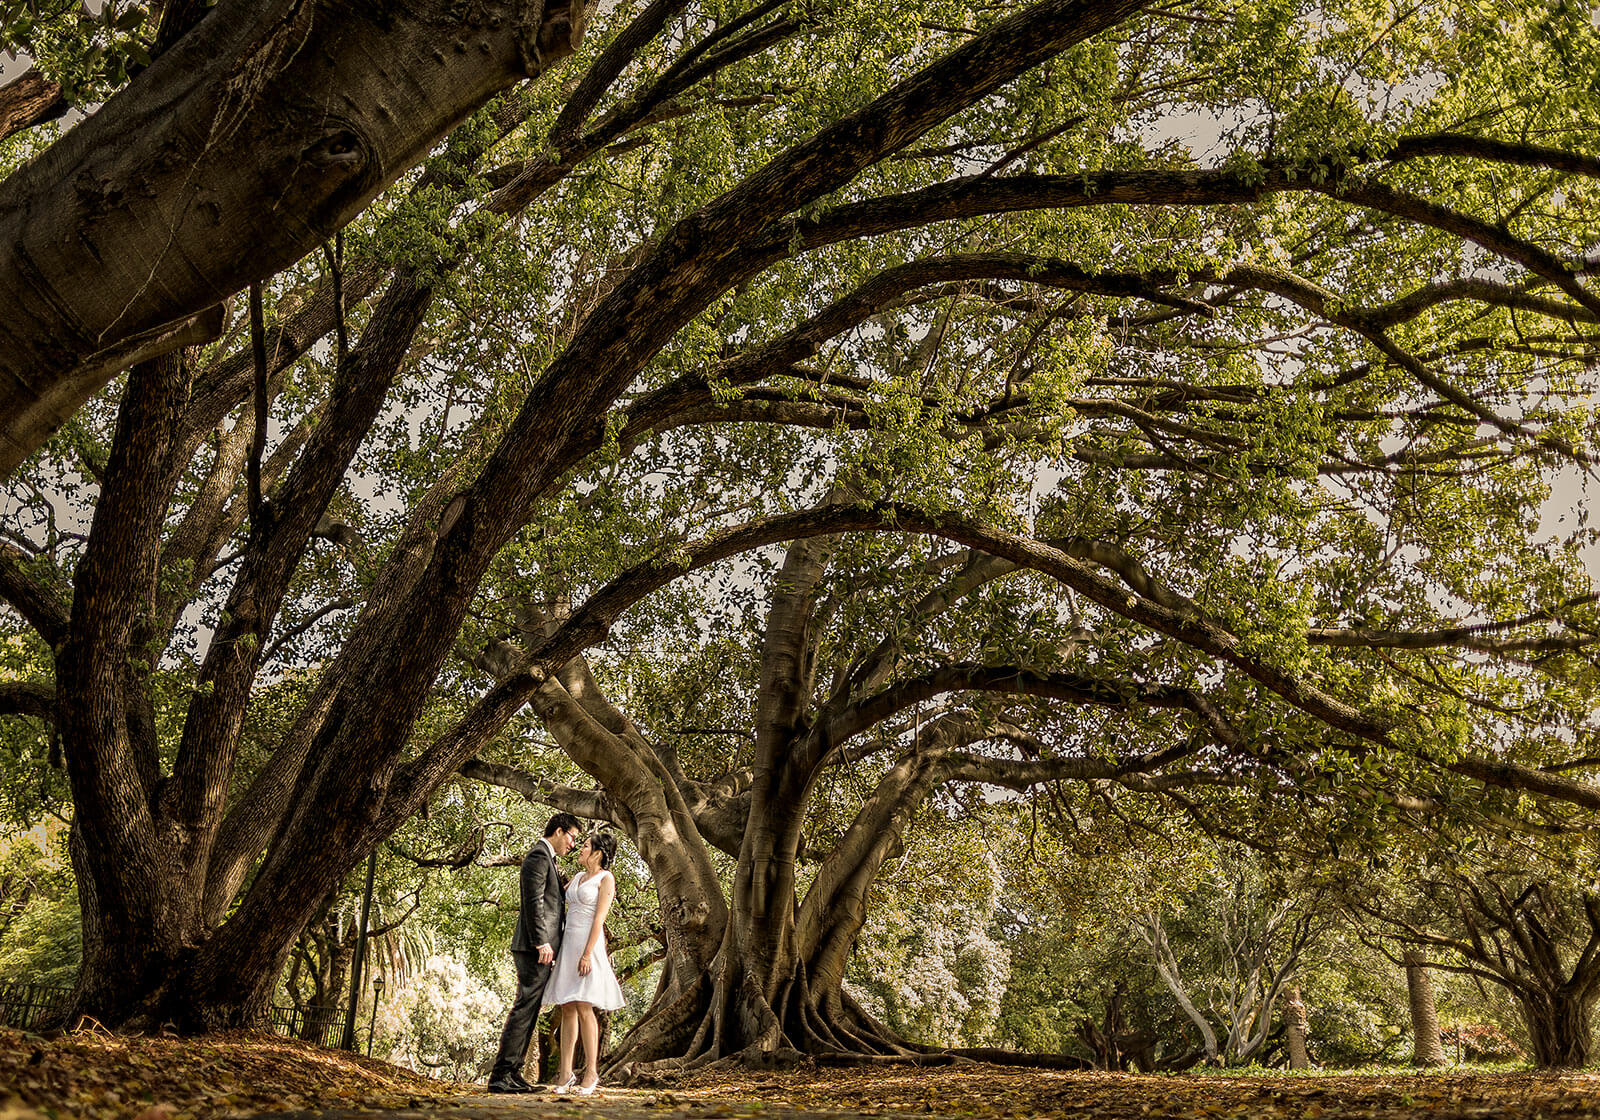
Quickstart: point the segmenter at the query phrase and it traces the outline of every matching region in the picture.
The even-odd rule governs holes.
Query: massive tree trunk
[[[197,885],[184,867],[180,838],[169,833],[151,802],[159,766],[153,715],[132,641],[136,619],[127,598],[141,604],[153,598],[160,519],[143,515],[150,508],[165,509],[168,454],[193,372],[186,363],[171,355],[142,364],[131,375],[88,545],[77,571],[69,630],[57,656],[58,703],[56,717],[75,800],[72,852],[83,907],[83,962],[77,998],[120,1022],[138,1000],[165,1002],[205,937]]]
[[[1448,1061],[1444,1052],[1431,980],[1427,973],[1425,956],[1414,950],[1406,950],[1403,955],[1414,1044],[1413,1064],[1426,1067],[1437,1067],[1447,1065]]]
[[[899,849],[912,812],[936,781],[936,766],[903,762],[886,776],[838,849],[824,860],[802,905],[797,903],[792,860],[786,871],[773,860],[792,824],[789,813],[750,814],[723,938],[702,977],[673,985],[670,999],[662,999],[616,1049],[610,1061],[636,1071],[658,1060],[673,1068],[686,1061],[694,1067],[729,1058],[754,1063],[789,1060],[805,1055],[910,1055],[916,1051],[864,1011],[843,989],[845,967],[866,916],[866,895],[882,861]]]
[[[213,336],[221,329],[220,301],[293,263],[338,229],[423,155],[445,132],[496,93],[574,51],[589,10],[580,0],[505,0],[472,6],[431,1],[394,8],[298,0],[224,0],[106,104],[0,186],[0,470],[5,476],[111,377],[134,362]]]
[[[1533,1046],[1535,1063],[1539,1068],[1580,1069],[1588,1064],[1593,1042],[1591,1006],[1592,1001],[1569,991],[1558,991],[1554,993],[1515,993],[1527,1025]]]

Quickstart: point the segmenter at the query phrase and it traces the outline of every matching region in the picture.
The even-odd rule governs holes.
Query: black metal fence
[[[67,1008],[72,988],[40,984],[0,983],[0,1026],[28,1030],[59,1022]],[[327,1047],[335,1047],[340,1040],[344,1019],[344,1009],[336,1006],[313,1006],[303,1008],[275,1006],[270,1009],[264,1026],[275,1033],[308,1041]]]
[[[0,983],[0,1024],[19,1029],[32,1029],[59,1017],[65,1012],[71,988],[39,984],[13,983]]]
[[[310,1006],[292,1007],[274,1006],[269,1010],[266,1027],[275,1033],[312,1042],[325,1047],[336,1047],[341,1039],[346,1010],[338,1006]]]

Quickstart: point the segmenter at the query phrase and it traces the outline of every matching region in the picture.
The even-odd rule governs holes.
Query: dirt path
[[[1029,1071],[985,1066],[964,1066],[922,1070],[829,1070],[722,1077],[656,1090],[608,1090],[596,1098],[554,1097],[544,1094],[514,1097],[466,1096],[383,1112],[343,1109],[260,1113],[249,1120],[736,1120],[996,1120],[1007,1117],[1060,1117],[1075,1120],[1503,1120],[1591,1120],[1600,1115],[1600,1074],[1462,1074],[1190,1076],[1171,1077]]]
[[[378,1112],[349,1108],[258,1113],[248,1120],[584,1120],[793,1120],[866,1120],[860,1113],[804,1110],[775,1106],[761,1100],[735,1100],[716,1097],[679,1097],[669,1092],[632,1090],[609,1090],[594,1098],[562,1097],[543,1093],[513,1096],[465,1096],[442,1102],[419,1103],[416,1107]],[[927,1120],[926,1116],[918,1118],[879,1114],[872,1120]]]

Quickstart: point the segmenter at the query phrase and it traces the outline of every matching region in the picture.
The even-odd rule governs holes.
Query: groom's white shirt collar
[[[557,856],[547,837],[542,837],[540,842],[546,849],[549,853],[552,859],[555,860]]]

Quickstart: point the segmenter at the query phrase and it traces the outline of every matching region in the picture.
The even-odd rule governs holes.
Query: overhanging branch
[[[585,819],[605,821],[620,828],[625,824],[614,811],[609,798],[602,793],[578,789],[542,779],[516,767],[471,758],[460,766],[459,772],[463,776],[518,793],[527,800],[568,812]]]
[[[14,545],[0,540],[0,598],[12,606],[23,618],[54,649],[66,640],[70,619],[66,603],[24,569],[30,557]]]

